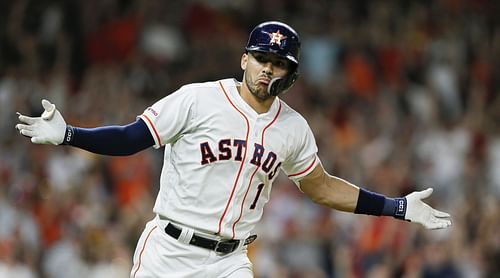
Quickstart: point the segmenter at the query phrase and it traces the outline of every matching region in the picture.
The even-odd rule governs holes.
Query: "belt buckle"
[[[217,242],[215,246],[214,251],[221,254],[228,254],[234,251],[239,245],[239,240],[222,240]]]

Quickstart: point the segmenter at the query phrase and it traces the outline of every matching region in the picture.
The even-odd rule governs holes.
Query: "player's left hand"
[[[409,194],[405,197],[407,201],[407,205],[405,217],[405,220],[421,224],[428,229],[442,229],[451,226],[451,216],[447,213],[434,209],[427,204],[422,201],[424,199],[428,197],[432,194],[433,190],[431,187],[427,189],[422,191],[413,192]]]
[[[63,142],[66,130],[66,123],[59,111],[56,109],[55,105],[47,100],[43,99],[42,104],[44,111],[40,117],[29,117],[18,113],[19,119],[23,124],[17,124],[16,129],[23,135],[31,138],[31,142],[37,144],[49,144],[58,145]]]

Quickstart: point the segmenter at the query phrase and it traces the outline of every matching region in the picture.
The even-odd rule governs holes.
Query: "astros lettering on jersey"
[[[277,97],[267,113],[257,114],[240,96],[237,88],[241,84],[232,78],[218,81],[186,85],[170,95],[163,98],[148,108],[139,117],[145,121],[155,141],[155,148],[165,147],[164,163],[160,180],[160,190],[154,208],[154,212],[175,222],[227,238],[243,239],[249,236],[255,225],[261,218],[264,206],[268,201],[273,181],[281,168],[288,177],[296,182],[312,171],[319,162],[316,144],[311,130],[304,118]]]

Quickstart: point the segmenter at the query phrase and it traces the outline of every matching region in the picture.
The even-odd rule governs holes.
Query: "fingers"
[[[32,137],[31,140],[32,143],[37,144],[45,144],[46,142],[39,137]]]
[[[19,131],[24,130],[24,129],[28,130],[32,130],[33,128],[33,126],[31,125],[18,124],[14,127]]]
[[[444,219],[433,218],[431,221],[423,225],[428,229],[433,229],[431,230],[438,229],[442,229],[450,227],[452,224],[451,220],[449,219]]]
[[[32,130],[25,129],[21,129],[20,131],[20,135],[21,134],[25,136],[32,137],[36,135],[36,132]]]
[[[442,229],[450,227],[452,224],[451,218],[450,214],[434,209],[431,208],[431,210],[427,220],[424,220],[422,224],[428,229]]]
[[[25,116],[19,113],[18,112],[19,118],[18,116],[19,121],[20,121],[29,125],[31,125],[35,123],[36,123],[37,119],[37,118]]]
[[[19,131],[20,134],[24,136],[31,137],[35,136],[34,126],[36,123],[37,118],[34,118],[22,115],[19,113],[19,119],[22,123],[23,122],[27,124],[18,124],[14,127]]]
[[[440,211],[435,209],[433,209],[432,214],[434,216],[438,218],[451,218],[451,215],[445,212]]]
[[[447,227],[451,226],[451,221],[447,221],[449,222],[442,222],[430,224],[426,225],[425,227],[430,230],[442,229],[449,228]]]

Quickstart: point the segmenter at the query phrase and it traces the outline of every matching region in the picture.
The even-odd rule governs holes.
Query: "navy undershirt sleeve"
[[[109,126],[93,128],[83,128],[67,126],[66,132],[63,144],[77,147],[97,154],[119,156],[131,155],[154,145],[154,140],[147,126],[143,120],[139,118],[136,122],[123,126]]]

